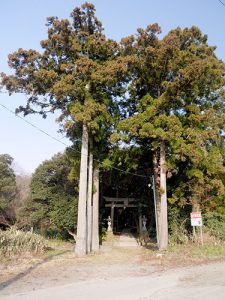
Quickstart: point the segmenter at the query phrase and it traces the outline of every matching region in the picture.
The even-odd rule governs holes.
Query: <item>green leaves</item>
[[[148,155],[149,162],[153,151],[158,153],[160,141],[164,141],[166,146],[166,168],[173,173],[169,190],[171,201],[186,203],[194,201],[203,202],[217,194],[222,192],[221,178],[224,173],[224,151],[225,109],[224,78],[225,64],[215,56],[215,47],[209,46],[205,35],[195,26],[188,28],[175,28],[163,37],[161,35],[161,27],[157,24],[148,25],[146,29],[138,28],[137,34],[123,38],[119,44],[105,37],[102,25],[96,16],[94,6],[88,2],[74,9],[69,20],[48,17],[48,36],[41,44],[43,52],[20,49],[9,56],[9,65],[14,71],[14,75],[2,75],[2,83],[10,93],[23,92],[29,96],[27,104],[23,107],[19,107],[17,111],[26,114],[39,112],[43,117],[57,109],[62,111],[58,121],[74,144],[80,133],[81,124],[87,125],[90,137],[94,140],[94,154],[104,160],[103,167],[108,168],[115,164],[119,166],[126,165],[129,170],[136,170],[138,166],[136,156],[134,149]],[[44,186],[44,182],[38,181],[37,196],[41,196],[43,185],[46,196],[52,193],[53,186]],[[54,180],[54,173],[48,179]]]
[[[126,112],[127,117],[118,124],[118,131],[140,144],[149,143],[149,149],[158,151],[160,140],[165,140],[167,147],[167,168],[176,174],[172,181],[172,185],[169,189],[169,197],[171,202],[183,203],[188,202],[202,202],[209,201],[214,196],[222,192],[221,177],[224,171],[224,166],[220,143],[224,144],[224,138],[221,134],[225,118],[225,106],[223,94],[224,88],[224,75],[225,65],[214,55],[215,47],[208,46],[206,36],[195,26],[183,30],[179,28],[173,30],[161,39],[156,35],[160,32],[160,28],[154,25],[157,30],[139,29],[137,36],[131,36],[122,40],[122,55],[133,55],[129,65],[130,79],[126,97],[127,101]]]
[[[2,154],[1,156],[0,154],[0,208],[5,208],[14,197],[16,193],[16,184],[15,175],[11,165],[13,160],[13,159],[10,155],[6,154]]]
[[[35,228],[43,231],[50,230],[61,232],[68,229],[73,230],[76,224],[77,208],[77,198],[78,194],[77,190],[78,184],[78,180],[73,176],[71,176],[72,168],[68,159],[65,154],[56,154],[53,158],[42,163],[36,170],[32,178],[30,189],[30,197],[27,201],[25,206],[20,213],[22,219],[27,218],[31,225],[35,226]]]
[[[61,20],[56,17],[51,17],[47,18],[48,38],[40,43],[44,51],[41,54],[34,50],[24,50],[20,48],[17,52],[9,55],[9,65],[15,71],[14,75],[10,75],[2,74],[3,80],[3,85],[7,88],[10,93],[15,92],[23,92],[29,95],[29,99],[26,106],[17,108],[17,112],[23,112],[25,115],[38,112],[45,118],[48,113],[59,109],[62,113],[58,120],[65,126],[65,131],[70,135],[70,131],[67,126],[68,119],[80,124],[85,123],[88,127],[91,134],[96,136],[96,141],[104,137],[103,128],[110,127],[116,114],[114,111],[118,108],[112,104],[117,93],[114,91],[120,89],[120,85],[117,81],[121,75],[121,70],[124,69],[123,61],[115,59],[118,54],[118,44],[114,41],[105,37],[101,23],[95,15],[95,9],[93,5],[87,2],[80,7],[76,7],[71,14],[71,20],[63,19]]]

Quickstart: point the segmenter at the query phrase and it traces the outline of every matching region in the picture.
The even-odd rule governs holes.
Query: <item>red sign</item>
[[[191,225],[194,226],[202,226],[202,221],[201,212],[192,212],[191,215]]]
[[[192,212],[191,214],[191,218],[201,218],[201,212]]]

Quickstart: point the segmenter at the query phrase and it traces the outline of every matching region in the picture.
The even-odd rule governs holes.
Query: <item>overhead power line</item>
[[[221,0],[217,0],[224,6],[225,6],[225,2],[224,4]]]
[[[68,147],[70,146],[60,140],[52,136],[51,135],[40,128],[27,120],[14,112],[10,109],[4,105],[0,103],[1,106],[8,111],[14,115],[14,116],[19,118],[29,125],[33,127],[37,130],[46,135],[52,139]]]
[[[23,117],[17,114],[9,108],[1,103],[0,102],[0,106],[15,116],[22,120],[30,126],[31,126],[43,134],[56,141],[62,144],[67,147],[71,147],[69,145],[62,141],[62,140],[55,137],[43,130],[34,124],[30,122]],[[148,178],[148,176],[138,174],[127,171],[116,167],[109,167],[109,169],[113,169],[118,171],[122,173],[131,175],[144,178]],[[95,161],[101,164],[102,164],[102,161],[96,159],[92,159]],[[74,149],[74,151],[81,155],[81,152],[78,150]],[[78,139],[76,141],[80,142],[82,141]],[[0,93],[5,93],[1,91]],[[86,156],[88,156],[87,154]]]

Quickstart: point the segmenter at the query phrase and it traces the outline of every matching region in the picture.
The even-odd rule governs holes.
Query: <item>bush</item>
[[[30,232],[25,232],[18,230],[14,228],[10,228],[9,230],[4,231],[0,231],[0,254],[9,255],[23,253],[27,252],[34,253],[42,253],[51,247],[49,247],[49,242],[41,236],[37,234]]]
[[[169,206],[168,211],[168,215],[169,243],[173,245],[174,244],[182,244],[187,243],[189,239],[190,227],[190,222],[188,217],[189,213],[183,209],[182,208]]]
[[[203,215],[203,222],[205,229],[210,235],[215,237],[224,241],[225,239],[225,214],[223,214],[215,212],[209,212]]]

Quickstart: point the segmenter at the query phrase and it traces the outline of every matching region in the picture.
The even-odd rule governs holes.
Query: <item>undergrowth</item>
[[[31,253],[35,253],[35,254],[44,252],[50,248],[49,242],[43,237],[37,234],[30,232],[24,232],[16,229],[12,227],[8,230],[4,231],[0,231],[0,254],[1,254],[5,256],[9,256],[14,254],[27,253],[27,252]]]

